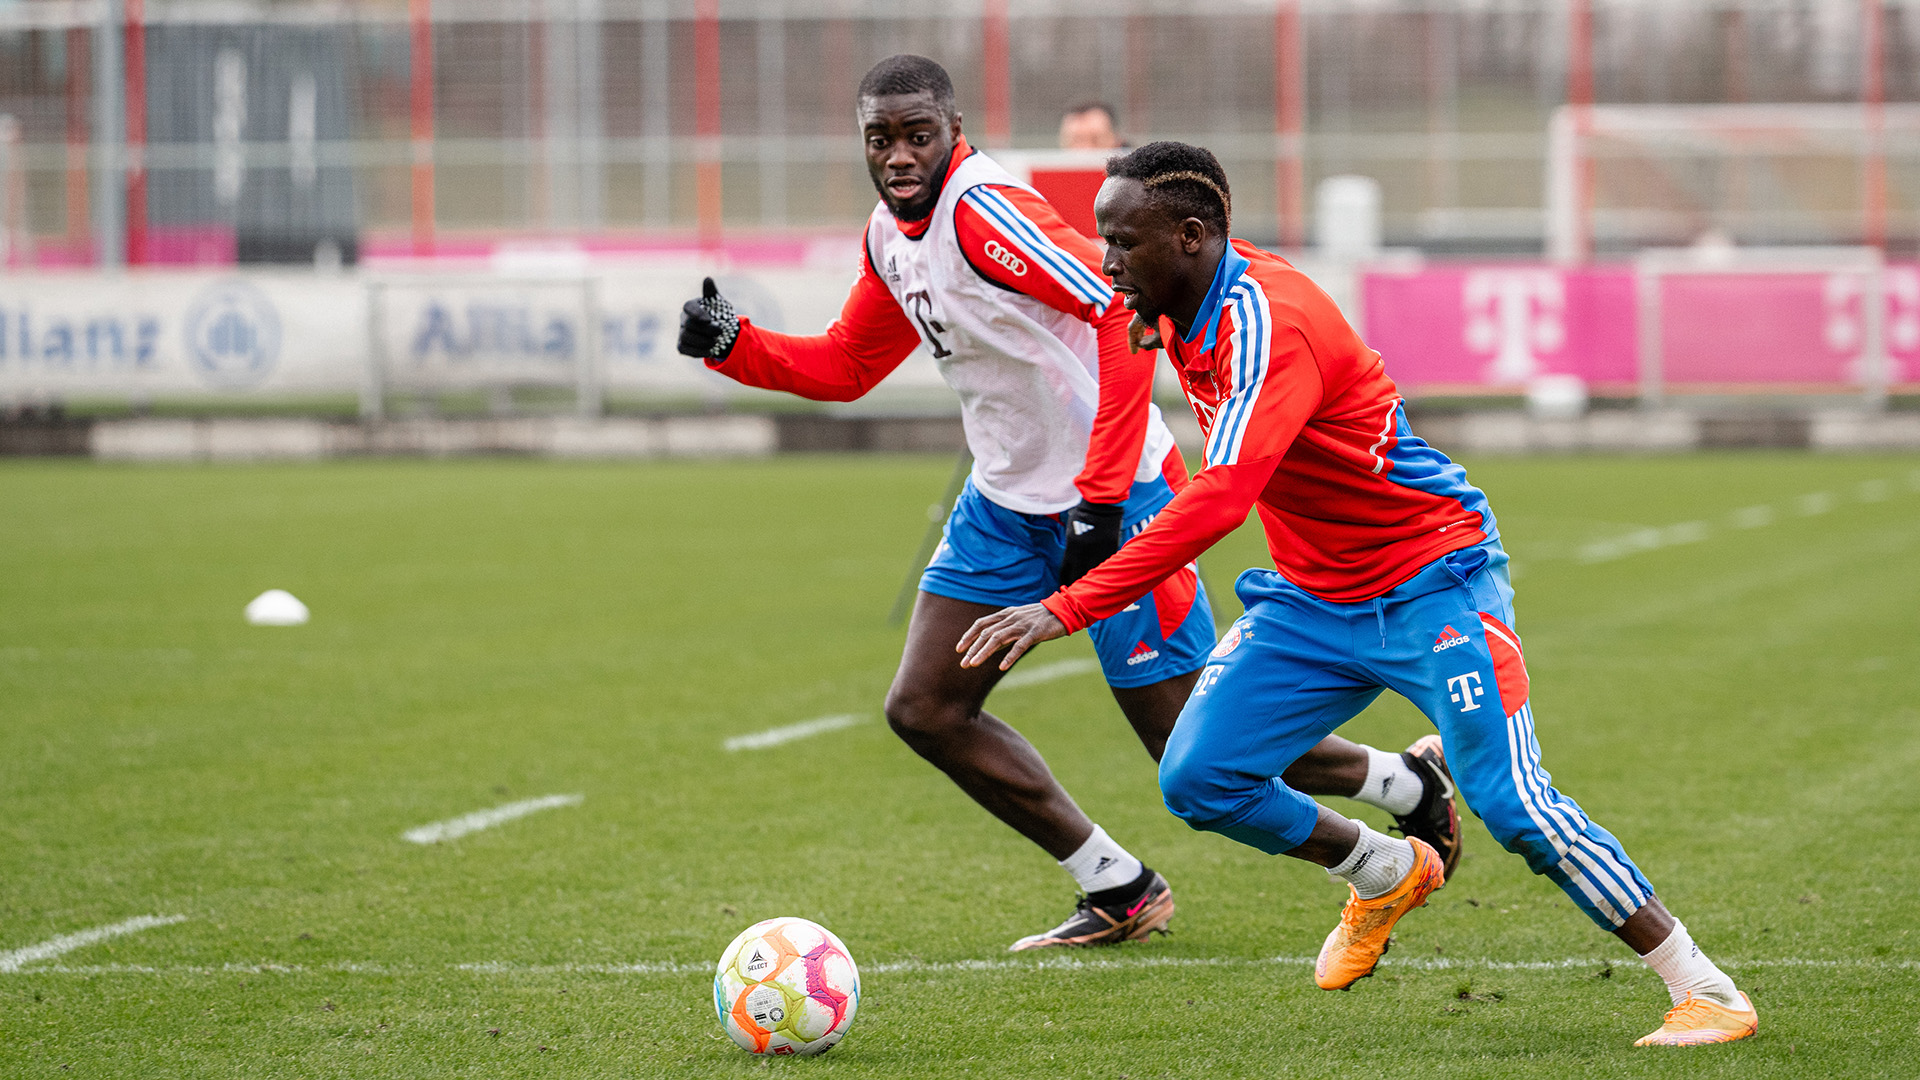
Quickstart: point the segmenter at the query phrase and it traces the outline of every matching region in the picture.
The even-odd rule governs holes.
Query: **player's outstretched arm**
[[[1038,643],[1066,636],[1068,630],[1044,605],[1036,604],[1005,608],[977,620],[960,639],[955,651],[962,653],[961,667],[979,667],[1002,649],[1008,650],[998,667],[1006,671],[1023,655]]]
[[[737,315],[709,278],[703,285],[703,296],[684,304],[678,348],[682,354],[703,359],[709,367],[745,385],[791,393],[813,400],[848,401],[861,397],[895,369],[919,342],[917,333],[881,281],[863,263],[863,271],[835,323],[823,335],[801,336],[768,331]]]
[[[1203,470],[1160,512],[1142,533],[1085,577],[1053,594],[1041,603],[1069,633],[1118,612],[1145,595],[1241,525],[1278,467],[1280,454],[1261,459],[1214,466]]]

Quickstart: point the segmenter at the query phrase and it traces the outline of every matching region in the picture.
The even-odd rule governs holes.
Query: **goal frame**
[[[1886,406],[1892,377],[1886,330],[1888,299],[1884,250],[1870,246],[1799,246],[1795,247],[1708,247],[1643,249],[1634,259],[1634,272],[1640,404],[1656,409],[1665,405],[1670,392],[1665,361],[1664,281],[1675,276],[1858,274],[1862,279],[1860,380],[1858,386],[1864,407],[1877,410]],[[1751,386],[1711,386],[1705,392],[1752,394],[1816,391],[1827,387],[1758,383]]]
[[[1730,158],[1737,152],[1790,156],[1854,157],[1861,163],[1860,234],[1870,246],[1885,242],[1887,219],[1887,161],[1890,149],[1899,151],[1904,161],[1920,142],[1920,104],[1826,104],[1564,105],[1556,109],[1549,123],[1545,196],[1547,255],[1557,263],[1580,263],[1593,256],[1596,212],[1593,142],[1611,136],[1632,137],[1648,144],[1693,150],[1699,159]]]

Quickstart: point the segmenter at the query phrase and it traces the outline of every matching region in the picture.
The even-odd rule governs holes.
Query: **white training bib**
[[[944,378],[960,397],[964,429],[974,460],[972,482],[984,497],[1017,513],[1052,514],[1071,508],[1081,500],[1073,480],[1083,468],[1098,402],[1098,349],[1095,328],[1034,298],[1007,290],[983,277],[965,260],[955,231],[953,214],[966,191],[984,183],[1028,189],[985,155],[975,152],[954,169],[939,197],[926,233],[915,239],[904,234],[883,202],[868,219],[867,253],[872,265],[916,328]],[[1152,405],[1135,482],[1157,477],[1174,442],[1157,407]]]

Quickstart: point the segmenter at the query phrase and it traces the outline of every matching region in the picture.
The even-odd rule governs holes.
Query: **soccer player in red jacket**
[[[1141,535],[1086,576],[1037,603],[983,617],[961,640],[965,666],[982,665],[1005,648],[1004,668],[1034,643],[1066,635],[1126,605],[1235,529],[1257,508],[1277,570],[1249,569],[1235,583],[1246,610],[1212,652],[1161,759],[1160,780],[1167,807],[1194,827],[1322,865],[1351,895],[1315,966],[1319,986],[1341,990],[1372,973],[1396,922],[1444,883],[1442,860],[1421,839],[1393,839],[1326,809],[1285,780],[1298,755],[1389,688],[1407,697],[1434,722],[1463,795],[1497,840],[1561,887],[1581,910],[1640,954],[1666,981],[1674,1008],[1640,1044],[1690,1045],[1744,1038],[1758,1029],[1753,1006],[1664,907],[1616,839],[1550,784],[1533,731],[1529,687],[1498,530],[1487,500],[1458,466],[1413,434],[1395,385],[1323,291],[1285,261],[1228,235],[1230,196],[1225,175],[1211,152],[1163,141],[1111,161],[1095,210],[1108,249],[1102,267],[1143,325],[1166,347],[1207,438],[1204,467]]]
[[[1151,398],[1152,355],[1135,356],[1128,347],[1129,313],[1098,273],[1098,246],[1072,231],[1046,201],[966,143],[946,71],[925,57],[897,56],[878,64],[861,82],[857,104],[868,166],[880,199],[868,222],[860,277],[839,318],[823,336],[774,334],[738,317],[712,287],[685,308],[679,349],[735,380],[819,400],[858,399],[922,345],[958,394],[974,467],[921,584],[902,660],[884,707],[892,729],[984,807],[1057,858],[1087,895],[1062,924],[1014,942],[1014,949],[1136,940],[1164,927],[1174,908],[1168,883],[1084,815],[1024,737],[982,707],[1002,670],[961,668],[953,646],[973,620],[1000,607],[1039,599],[1092,568],[1145,526],[1188,480],[1184,464]],[[1215,638],[1208,604],[1192,567],[1181,566],[1089,627],[1113,694],[1147,749],[1157,760]],[[1360,798],[1395,814],[1403,829],[1458,853],[1458,822],[1437,744],[1389,754],[1334,738],[1307,751],[1289,781],[1305,790]]]

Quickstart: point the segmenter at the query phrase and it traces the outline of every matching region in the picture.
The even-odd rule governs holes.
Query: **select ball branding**
[[[857,1010],[859,995],[858,970],[842,942],[827,929],[802,918],[785,917],[762,921],[742,932],[721,956],[714,983],[716,1013],[729,1038],[752,1054],[809,1056],[826,1051],[843,1037]]]

